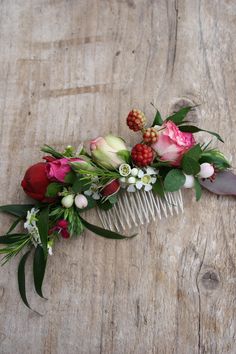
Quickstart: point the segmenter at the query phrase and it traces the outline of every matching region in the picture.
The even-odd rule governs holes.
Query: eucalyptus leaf
[[[49,184],[46,191],[46,196],[49,197],[56,197],[60,191],[61,191],[63,187],[62,184],[56,183],[58,182],[53,182]]]
[[[187,155],[184,155],[182,159],[181,165],[183,169],[184,172],[188,175],[195,175],[199,173],[200,171],[200,166],[199,162],[192,158]]]
[[[182,171],[178,169],[171,169],[173,170],[169,171],[164,180],[164,187],[166,191],[173,192],[178,190],[184,185],[186,178]]]
[[[165,194],[164,193],[164,187],[163,183],[161,179],[157,179],[157,180],[153,186],[152,190],[153,190],[154,193],[159,195],[162,199],[163,198]]]
[[[77,177],[76,178],[76,173],[72,171],[71,171],[67,173],[64,179],[64,182],[69,184],[73,184],[75,181]]]
[[[196,133],[201,131],[206,132],[214,136],[219,140],[222,142],[224,142],[220,135],[214,132],[202,129],[192,125],[183,125],[179,127],[180,131],[185,132],[187,132]]]
[[[197,161],[198,161],[201,156],[202,152],[202,150],[200,146],[200,144],[197,144],[195,145],[184,154],[184,156],[187,156]]]
[[[87,229],[100,236],[111,239],[124,239],[131,238],[135,236],[136,236],[136,234],[129,237],[130,236],[125,236],[120,234],[113,231],[107,230],[89,223],[90,222],[88,222],[80,216],[80,218],[83,224]]]
[[[45,273],[46,265],[47,261],[47,257],[45,257],[43,248],[39,245],[38,245],[35,250],[34,256],[33,267],[33,272],[35,289],[37,293],[40,297],[44,298],[42,291],[42,286]]]

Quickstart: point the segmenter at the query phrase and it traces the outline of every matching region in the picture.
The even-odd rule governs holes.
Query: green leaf
[[[40,297],[44,298],[43,294],[42,293],[42,286],[45,273],[46,265],[47,261],[47,257],[45,257],[43,248],[42,248],[39,244],[35,250],[33,265],[33,272],[35,289],[37,293]]]
[[[44,252],[45,258],[47,255],[47,249],[48,235],[48,231],[49,225],[48,227],[49,219],[49,207],[42,209],[38,215],[38,219],[37,224],[39,232],[40,238]]]
[[[18,268],[18,283],[20,295],[22,300],[26,306],[30,309],[32,308],[30,307],[26,296],[25,283],[25,264],[28,257],[30,253],[30,251],[28,251],[28,252],[24,254],[20,261]]]
[[[200,166],[199,162],[192,158],[187,155],[184,155],[182,160],[181,165],[183,169],[184,172],[188,175],[196,175],[200,170]]]
[[[63,187],[62,184],[56,183],[58,182],[53,182],[49,184],[46,191],[46,196],[49,197],[56,197],[60,191],[61,191]]]
[[[0,212],[8,213],[9,214],[19,217],[24,217],[27,215],[27,211],[33,208],[35,206],[31,204],[19,204],[17,205],[13,204],[9,204],[11,205],[6,205],[0,206]]]
[[[105,211],[106,211],[112,208],[113,206],[112,202],[111,204],[108,198],[107,200],[103,201],[104,200],[98,200],[97,202],[97,206],[101,209]]]
[[[89,223],[80,216],[80,218],[83,224],[87,229],[100,236],[111,239],[124,239],[131,238],[135,236],[136,236],[136,234],[129,237],[127,236],[122,235],[118,233],[93,225]]]
[[[206,132],[214,136],[219,140],[222,142],[224,142],[220,135],[214,132],[202,129],[192,125],[184,125],[179,127],[180,131],[185,132],[187,132],[196,133],[201,131]]]
[[[122,159],[123,159],[125,163],[129,164],[131,161],[131,155],[130,151],[126,150],[121,150],[117,152],[117,156],[118,156]]]
[[[0,236],[0,244],[12,244],[16,242],[21,241],[23,239],[29,238],[27,234],[14,233],[16,234],[7,234]]]
[[[213,164],[216,169],[219,170],[224,170],[231,167],[230,163],[228,161],[224,155],[219,150],[215,149],[210,149],[212,150],[207,150],[203,152],[200,159],[200,163],[209,162],[207,163]]]
[[[81,176],[77,177],[72,186],[72,189],[74,193],[81,193],[81,192],[89,189],[91,185],[91,181],[86,178],[81,178]]]
[[[164,183],[164,187],[166,191],[173,192],[178,190],[184,185],[185,181],[186,178],[181,170],[177,169],[171,169],[173,170],[169,171],[165,178]]]
[[[41,149],[42,152],[48,153],[52,155],[53,157],[58,158],[59,158],[59,159],[64,157],[63,154],[60,153],[53,148],[48,145],[45,144]]]
[[[195,192],[196,196],[196,200],[199,201],[201,197],[202,193],[202,189],[198,178],[195,177],[194,184]]]
[[[184,156],[187,156],[197,161],[198,161],[202,153],[202,148],[201,150],[200,144],[197,144],[194,146],[185,153]]]
[[[163,198],[164,196],[164,187],[163,183],[161,179],[157,179],[157,180],[153,186],[152,190],[153,190],[154,193],[159,195],[159,196]]]
[[[152,128],[153,127],[156,125],[157,125],[161,126],[163,123],[163,118],[162,120],[161,115],[159,111],[159,110],[156,109],[156,114],[154,118],[154,120],[152,124]]]
[[[12,231],[13,231],[20,221],[24,220],[23,219],[22,217],[18,217],[12,224],[8,230],[7,233],[8,234]]]
[[[190,110],[191,111],[194,107],[192,106],[188,106],[183,108],[182,108],[177,112],[170,116],[166,118],[166,121],[169,121],[170,120],[176,124],[180,124],[184,119]]]
[[[108,198],[108,199],[111,204],[115,204],[117,201],[117,195],[113,195]]]
[[[67,173],[64,179],[64,182],[69,184],[73,184],[74,183],[76,179],[76,175],[75,172],[71,171],[68,173]]]

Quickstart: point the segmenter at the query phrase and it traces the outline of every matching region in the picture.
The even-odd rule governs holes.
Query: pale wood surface
[[[131,142],[135,142],[135,135],[128,132],[124,120],[131,107],[143,109],[152,118],[153,110],[148,102],[153,101],[165,115],[179,105],[190,102],[201,105],[192,117],[200,126],[221,132],[225,139],[222,150],[236,159],[235,131],[236,91],[236,4],[234,0],[52,0],[1,0],[0,5],[0,98],[1,120],[0,130],[1,182],[0,204],[27,200],[19,185],[26,167],[40,158],[39,148],[45,142],[60,148],[69,143],[76,145],[81,141],[112,131],[125,137]],[[0,270],[0,354],[20,353],[85,354],[213,353],[235,353],[235,297],[236,293],[235,246],[235,198],[218,198],[205,192],[201,202],[196,203],[191,191],[184,195],[185,215],[153,223],[141,229],[138,237],[128,241],[108,241],[87,232],[79,239],[59,243],[49,261],[44,289],[49,301],[38,300],[33,290],[31,268],[27,272],[28,297],[33,306],[43,313],[41,317],[30,311],[23,305],[18,294],[16,275],[18,260],[13,261]],[[1,234],[5,231],[9,218],[1,215]],[[89,219],[98,222],[95,213],[90,213]]]

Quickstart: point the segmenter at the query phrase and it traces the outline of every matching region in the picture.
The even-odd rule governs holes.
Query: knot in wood
[[[205,289],[210,290],[215,290],[219,285],[220,281],[218,275],[213,271],[206,271],[208,272],[204,273],[201,279],[202,284]]]

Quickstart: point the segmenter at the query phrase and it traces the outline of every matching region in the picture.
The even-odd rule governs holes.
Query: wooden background
[[[219,147],[229,156],[236,158],[235,130],[236,90],[236,0],[8,0],[0,0],[0,98],[1,120],[0,130],[1,182],[0,204],[27,201],[19,184],[27,166],[41,159],[39,148],[46,142],[60,149],[69,143],[76,146],[83,140],[105,134],[110,131],[124,136],[129,142],[134,143],[137,137],[126,129],[125,118],[132,107],[143,109],[151,120],[154,113],[151,101],[165,114],[186,103],[202,104],[191,118],[203,127],[220,132],[226,142]],[[155,222],[142,228],[138,237],[129,241],[109,241],[86,232],[80,239],[60,242],[49,261],[44,288],[48,301],[37,298],[33,290],[31,269],[29,260],[27,274],[28,297],[33,306],[43,313],[41,317],[25,308],[18,294],[16,273],[18,258],[0,269],[0,354],[7,354],[65,354],[126,354],[177,353],[181,354],[204,353],[236,353],[235,334],[236,330],[235,319],[236,272],[235,267],[235,198],[218,198],[205,192],[201,202],[196,203],[191,190],[184,194],[185,213],[181,216]],[[9,221],[8,216],[1,216],[1,234],[5,231]],[[95,212],[88,215],[91,221],[98,222]]]

